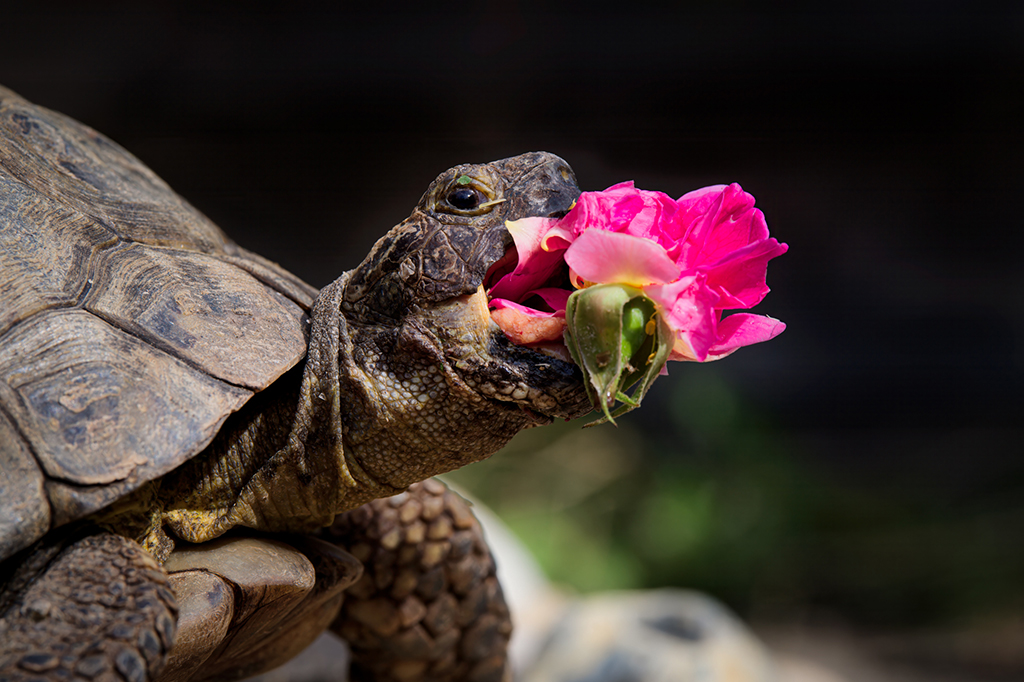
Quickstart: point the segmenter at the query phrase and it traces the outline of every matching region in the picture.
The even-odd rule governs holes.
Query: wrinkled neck
[[[483,345],[478,338],[453,351],[450,338],[443,344],[435,332],[474,336],[488,330],[452,329],[442,321],[411,316],[397,327],[346,319],[340,309],[345,276],[323,290],[314,305],[308,352],[304,363],[290,371],[231,418],[208,449],[165,481],[163,520],[178,537],[194,542],[206,541],[237,525],[276,532],[308,531],[331,523],[335,515],[375,499],[399,493],[411,484],[486,458],[505,445],[520,430],[536,423],[519,407],[483,397],[464,370],[478,360],[464,349]]]
[[[331,523],[338,512],[347,509],[351,491],[363,488],[361,472],[350,470],[343,454],[341,404],[338,389],[339,340],[347,337],[344,320],[338,311],[338,295],[345,278],[325,288],[314,304],[306,359],[233,416],[207,450],[164,482],[164,521],[179,537],[196,543],[216,537],[237,524],[266,531],[309,531]]]

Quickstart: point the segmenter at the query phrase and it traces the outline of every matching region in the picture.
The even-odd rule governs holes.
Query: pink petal
[[[511,309],[523,315],[538,318],[548,318],[561,316],[564,317],[564,309],[560,312],[551,312],[541,311],[507,299],[491,299],[488,306],[496,310],[503,309]]]
[[[706,213],[709,207],[726,188],[728,185],[721,184],[708,186],[694,190],[683,195],[677,202],[680,208],[687,212],[695,212],[701,214]]]
[[[576,237],[589,227],[615,231],[622,228],[642,207],[642,200],[638,197],[632,181],[627,181],[612,186],[602,192],[583,192],[577,199],[576,204],[562,220],[562,225]]]
[[[574,234],[559,223],[555,223],[542,235],[540,242],[540,247],[545,251],[557,251],[566,249],[572,242],[575,238]]]
[[[535,295],[539,297],[558,314],[564,315],[568,299],[572,292],[568,290],[553,287],[539,289],[527,292],[527,297]]]
[[[626,230],[629,234],[650,239],[660,244],[667,250],[671,249],[677,245],[684,235],[684,230],[674,229],[677,225],[674,218],[678,210],[676,202],[664,193],[643,191],[641,195],[644,201],[644,207],[635,217]]]
[[[712,192],[706,192],[689,201],[684,214],[693,219],[685,244],[677,261],[682,269],[686,269],[715,264],[738,249],[768,238],[768,229],[762,212],[754,207],[754,198],[735,183],[722,189],[717,196]],[[695,214],[703,208],[703,215]],[[683,196],[680,202],[693,194]]]
[[[538,309],[528,306],[523,303],[501,298],[493,298],[489,300],[489,307],[493,309],[513,308],[525,314],[537,317],[564,317],[567,301],[572,292],[564,289],[554,288],[543,288],[527,292],[521,300],[526,301],[537,295],[552,311],[547,311]]]
[[[689,359],[702,361],[706,359],[708,351],[717,340],[717,315],[715,309],[718,299],[717,294],[707,287],[704,276],[698,274],[682,277],[679,281],[668,284],[644,286],[644,293],[656,303],[663,318],[676,334],[677,342],[670,359]]]
[[[784,323],[771,317],[744,313],[738,313],[727,316],[718,323],[718,339],[708,352],[708,360],[718,359],[733,352],[741,347],[770,340],[783,332],[786,327]]]
[[[679,270],[663,247],[650,240],[625,234],[592,229],[586,231],[577,238],[565,253],[565,261],[577,275],[587,281],[595,283],[619,283],[637,286],[654,283],[660,284],[672,281],[678,276]]]
[[[562,266],[564,249],[556,249],[549,251],[542,248],[542,243],[547,232],[557,221],[553,219],[543,218],[526,218],[516,221],[506,221],[506,226],[512,236],[518,252],[518,264],[514,270],[500,279],[488,292],[492,298],[502,298],[510,300],[520,300],[527,291],[543,286]]]
[[[587,229],[599,229],[615,232],[621,232],[650,239],[660,244],[669,251],[683,235],[663,229],[667,225],[674,224],[673,217],[678,210],[676,202],[666,194],[656,191],[638,190],[631,181],[615,185],[602,192],[586,192],[581,195],[575,208],[561,221],[565,228],[577,236]]]
[[[565,316],[559,317],[552,313],[541,313],[517,304],[505,301],[506,305],[497,306],[491,313],[491,318],[502,330],[508,339],[518,345],[522,345],[556,341],[561,342],[566,325]]]
[[[788,245],[780,244],[775,238],[770,238],[739,249],[706,270],[709,284],[722,298],[717,306],[721,309],[749,308],[759,303],[769,291],[766,281],[766,273],[768,261],[788,251]]]

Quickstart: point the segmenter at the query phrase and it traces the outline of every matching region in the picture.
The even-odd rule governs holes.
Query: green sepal
[[[619,388],[619,380],[624,367],[622,335],[623,309],[630,300],[640,293],[638,289],[617,285],[598,285],[574,292],[567,301],[566,316],[570,351],[583,372],[591,402],[610,419],[610,407],[614,404]]]
[[[637,407],[665,363],[673,343],[672,331],[655,315],[655,306],[638,288],[619,284],[595,285],[573,293],[568,300],[566,310],[567,329],[565,335],[566,345],[584,375],[584,383],[591,403],[605,415],[588,426],[609,421],[615,423],[614,418]],[[656,320],[655,334],[647,333],[649,321]],[[630,397],[625,391],[638,382],[639,386]],[[612,410],[617,400],[622,406]]]
[[[629,400],[618,399],[624,404],[612,412],[607,421],[615,422],[612,418],[620,416],[640,406],[641,401],[663,368],[674,345],[675,334],[660,317],[656,316],[656,333],[650,337],[653,350],[646,358],[646,366],[627,377],[621,384],[627,388],[640,381]],[[586,425],[587,427],[605,422],[604,418]]]

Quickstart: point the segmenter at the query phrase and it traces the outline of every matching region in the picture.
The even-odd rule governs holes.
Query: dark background
[[[420,3],[414,12],[367,8],[368,3],[298,3],[266,12],[251,4],[6,4],[0,22],[0,81],[29,99],[85,122],[127,147],[237,240],[320,286],[357,263],[377,237],[404,217],[433,176],[450,165],[545,149],[566,157],[586,190],[627,179],[676,196],[706,184],[735,181],[756,196],[773,233],[792,250],[770,266],[771,296],[757,309],[790,325],[782,337],[709,366],[674,366],[643,407],[617,429],[579,431],[576,425],[539,432],[463,478],[522,531],[555,578],[581,589],[672,584],[709,589],[751,619],[770,622],[831,617],[867,630],[1000,624],[1024,628],[1024,459],[1021,455],[1024,283],[1019,262],[1024,233],[1020,202],[1024,165],[1024,6],[942,2],[826,3],[620,3],[505,2]],[[544,488],[549,480],[567,481],[568,492]]]

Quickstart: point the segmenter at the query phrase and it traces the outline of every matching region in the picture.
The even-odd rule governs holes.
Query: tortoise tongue
[[[533,316],[511,307],[490,310],[491,319],[498,325],[509,339],[515,344],[529,347],[539,352],[569,362],[573,362],[563,340],[563,335],[566,325],[565,318]],[[504,255],[489,268],[484,279],[483,287],[490,295],[490,290],[504,277],[514,271],[519,261],[517,248],[514,243],[509,245]]]

